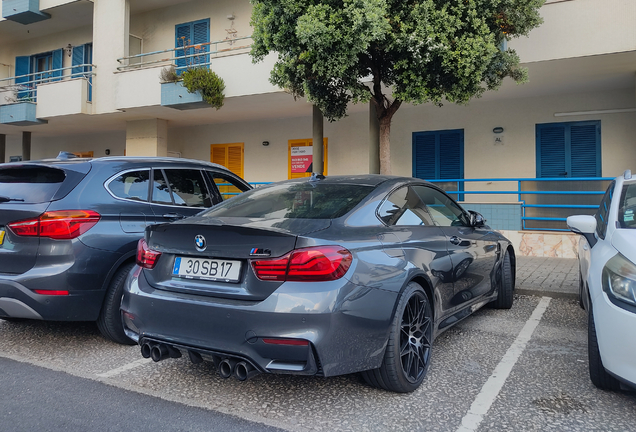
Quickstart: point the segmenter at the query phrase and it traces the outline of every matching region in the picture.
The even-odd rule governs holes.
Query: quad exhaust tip
[[[214,362],[217,367],[220,377],[226,379],[233,376],[240,381],[244,381],[252,378],[260,373],[256,368],[247,361],[234,358],[225,358],[221,360],[219,356],[214,356]],[[141,354],[143,358],[151,358],[154,362],[158,362],[168,358],[177,358],[181,357],[181,351],[174,347],[166,344],[150,342],[143,342],[140,347],[141,349]],[[188,350],[188,356],[191,362],[195,364],[203,362],[203,358],[199,352]]]

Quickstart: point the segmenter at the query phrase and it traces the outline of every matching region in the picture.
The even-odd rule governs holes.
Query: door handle
[[[185,216],[181,214],[173,213],[168,213],[163,215],[163,218],[171,220],[176,220],[183,219]]]
[[[461,242],[461,241],[457,236],[453,236],[450,238],[450,242],[455,245],[459,245]]]

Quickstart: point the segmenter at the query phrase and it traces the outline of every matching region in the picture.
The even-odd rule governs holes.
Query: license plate
[[[4,237],[5,236],[5,232],[1,227],[0,230],[0,247],[3,243]]]
[[[239,281],[240,276],[241,262],[232,260],[207,259],[184,257],[176,257],[172,274],[175,276],[192,279],[199,279],[235,282]]]

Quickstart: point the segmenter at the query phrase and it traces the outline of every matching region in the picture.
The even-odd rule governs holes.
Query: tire
[[[608,373],[604,367],[602,361],[600,354],[596,332],[592,306],[590,305],[588,315],[588,358],[590,378],[593,383],[598,389],[615,391],[620,390],[620,382]]]
[[[112,279],[107,290],[99,317],[98,316],[97,325],[102,335],[113,342],[126,345],[133,345],[136,343],[125,335],[121,318],[120,307],[123,291],[123,287],[126,279],[129,273],[134,266],[133,262],[124,265],[117,270]]]
[[[496,299],[490,304],[493,308],[500,309],[509,309],[512,307],[514,298],[514,275],[512,269],[512,265],[509,251],[506,251],[503,259],[501,276],[497,299]]]
[[[412,392],[418,388],[425,377],[429,367],[431,355],[433,330],[433,317],[431,304],[427,295],[420,285],[411,281],[400,296],[391,328],[387,345],[382,365],[377,369],[362,372],[362,376],[369,385],[391,391],[402,393]]]

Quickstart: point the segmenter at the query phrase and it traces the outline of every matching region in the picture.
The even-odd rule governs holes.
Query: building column
[[[317,106],[313,105],[313,125],[312,148],[312,169],[313,173],[320,174],[324,174],[324,157],[323,144],[324,140],[323,119],[323,115],[321,111]]]
[[[6,159],[6,135],[4,134],[0,134],[0,163],[5,163]]]
[[[130,13],[129,0],[95,0],[93,16],[93,62],[96,66],[96,75],[93,81],[93,113],[98,114],[115,111],[116,107],[117,85],[118,81],[117,68],[122,65],[116,59],[127,56],[129,51],[129,27]]]
[[[144,120],[128,121],[126,129],[126,156],[167,156],[167,137],[168,131],[167,120],[159,119]]]
[[[372,100],[369,104],[369,174],[380,174],[380,159],[379,155],[380,135],[380,129],[375,106]]]
[[[27,161],[31,160],[31,132],[26,131],[22,131],[22,159],[23,161]]]

